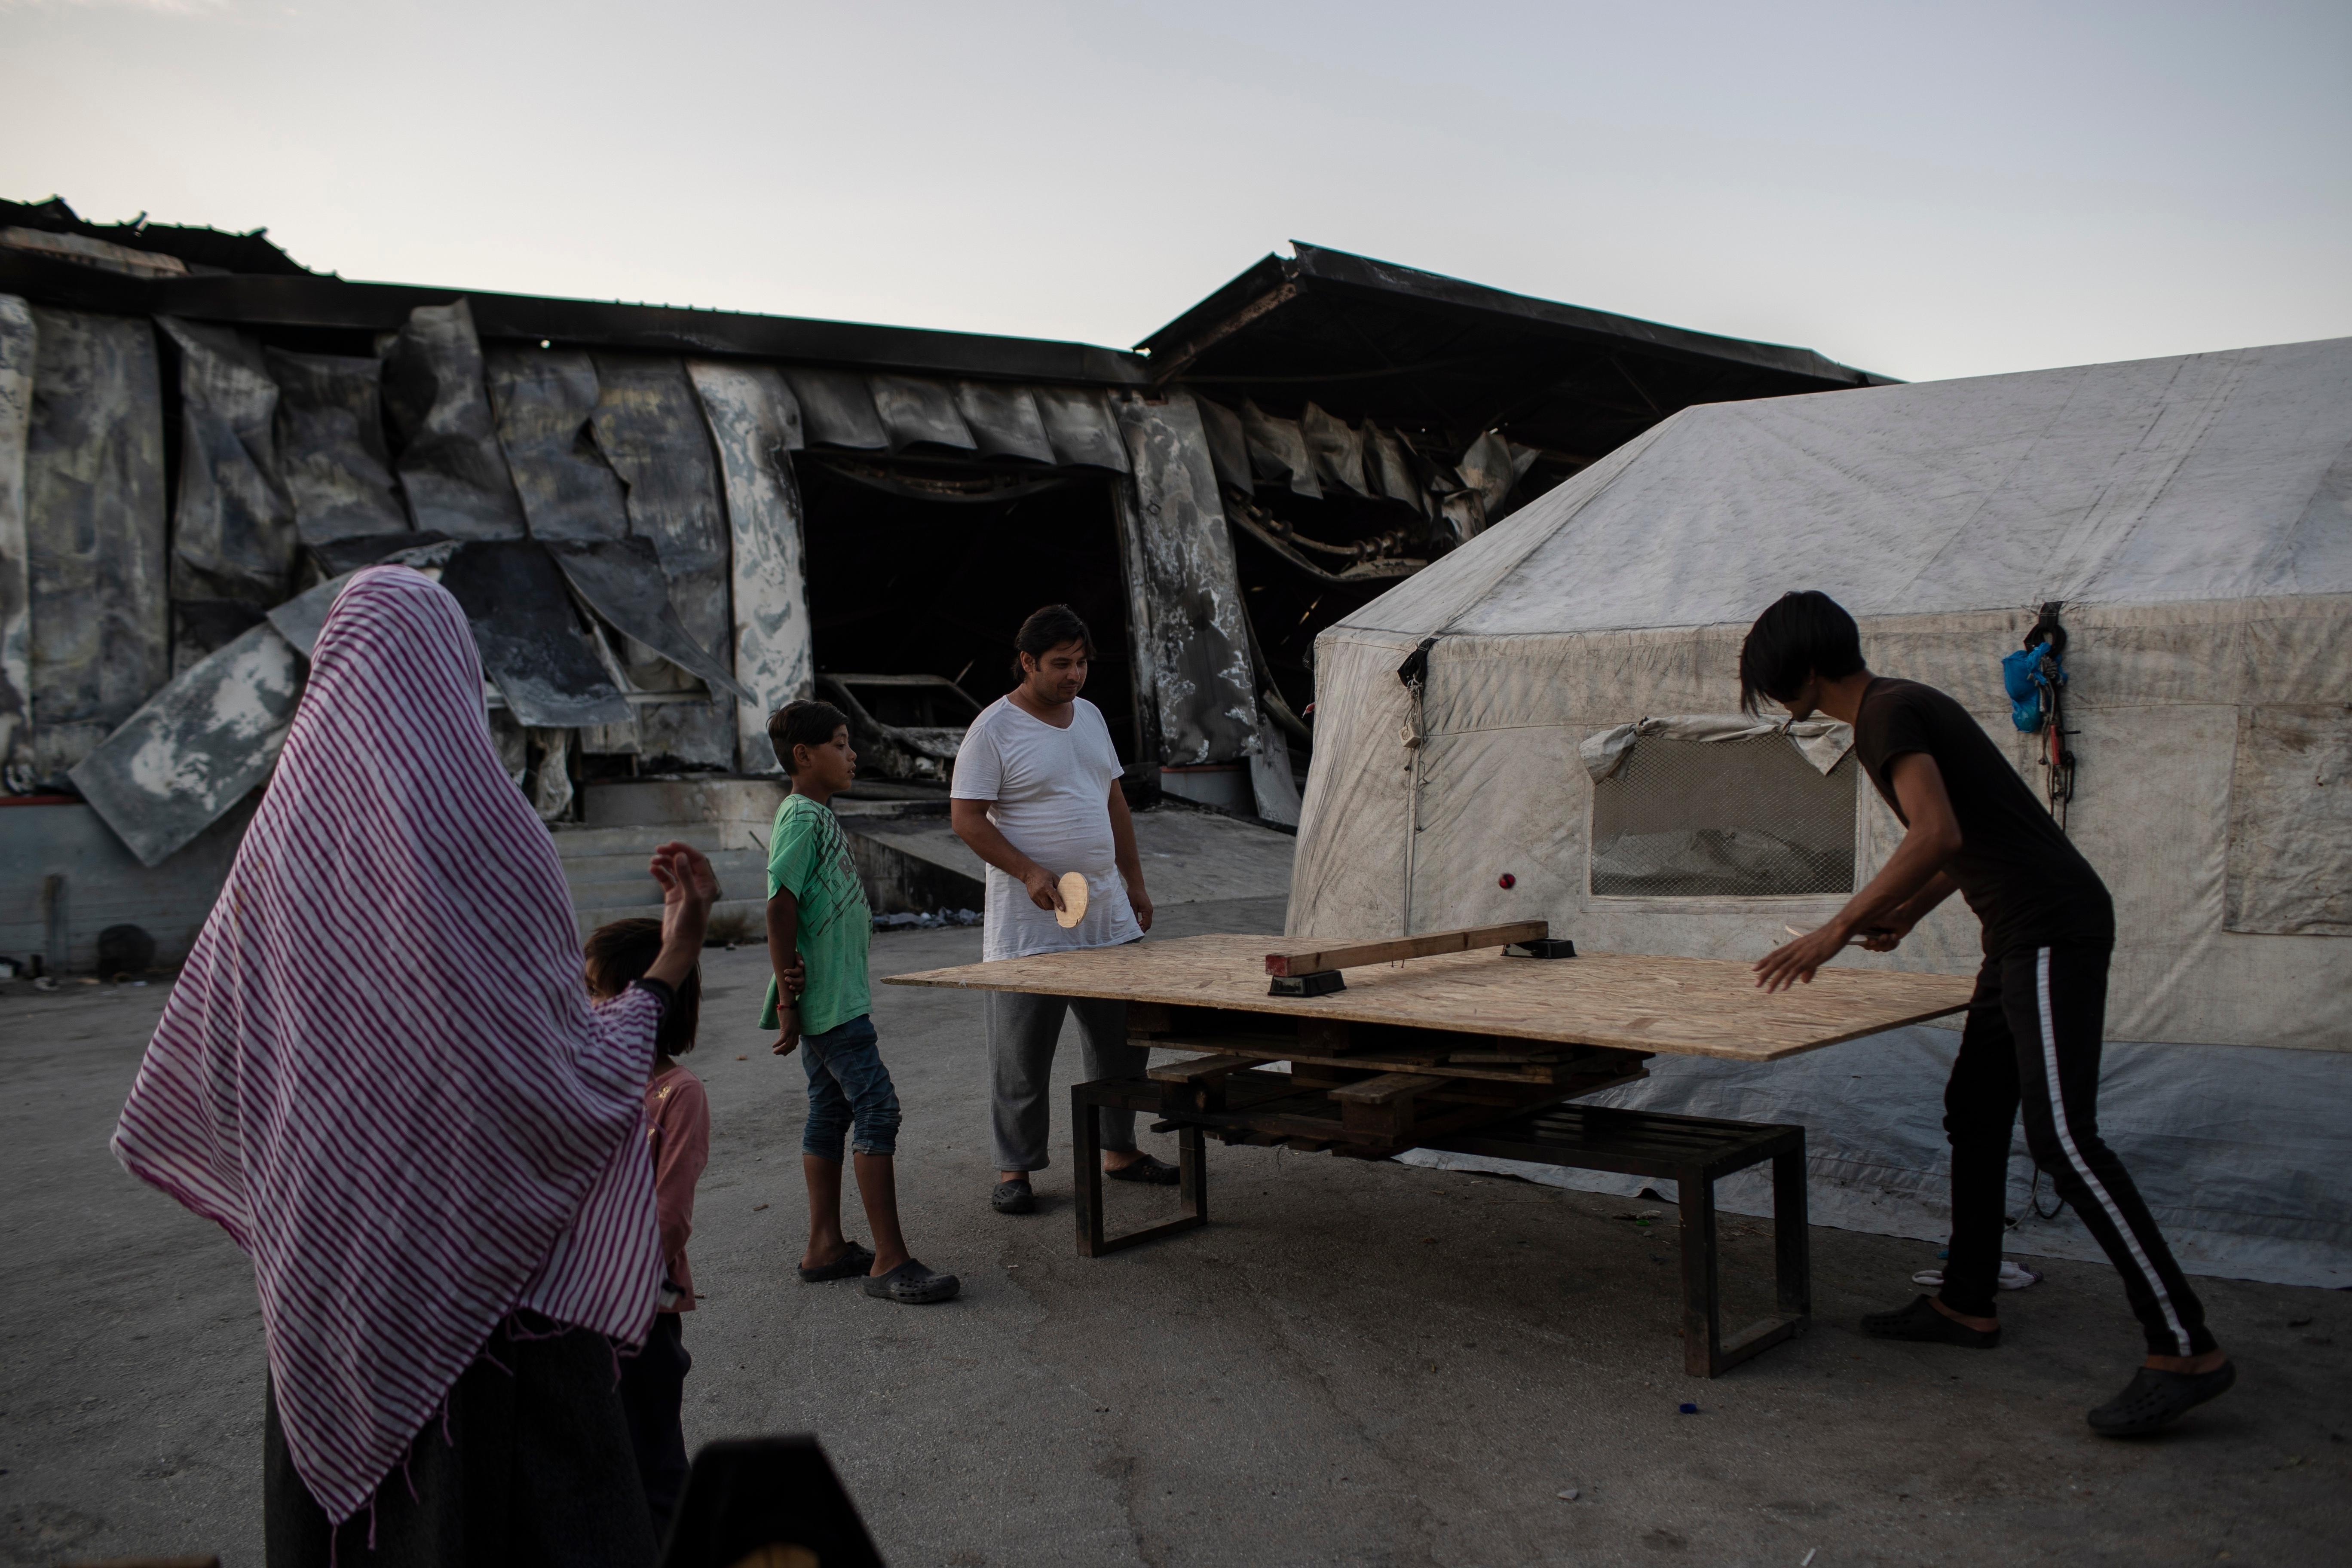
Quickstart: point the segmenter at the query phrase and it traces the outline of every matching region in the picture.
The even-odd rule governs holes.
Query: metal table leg
[[[1676,1175],[1681,1215],[1682,1315],[1686,1373],[1697,1376],[1716,1376],[1722,1352],[1716,1220],[1712,1173],[1704,1167],[1684,1167]]]
[[[1097,1112],[1103,1101],[1088,1092],[1094,1086],[1083,1084],[1072,1086],[1074,1154],[1078,1167],[1075,1182],[1077,1248],[1081,1256],[1092,1258],[1202,1226],[1207,1222],[1207,1173],[1203,1129],[1193,1124],[1180,1128],[1180,1194],[1184,1210],[1179,1218],[1116,1237],[1107,1237],[1103,1198],[1102,1147]]]
[[[1806,1331],[1810,1317],[1810,1256],[1803,1141],[1800,1131],[1772,1155],[1777,1314],[1749,1326],[1727,1342],[1721,1333],[1713,1180],[1727,1171],[1696,1172],[1680,1179],[1684,1222],[1685,1367],[1692,1375],[1717,1376],[1765,1350]],[[1694,1236],[1694,1224],[1704,1225],[1703,1236]],[[1704,1197],[1694,1197],[1694,1187],[1704,1192]]]

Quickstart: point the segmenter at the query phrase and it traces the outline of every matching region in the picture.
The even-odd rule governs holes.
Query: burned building
[[[88,963],[100,930],[137,911],[170,953],[185,944],[299,696],[304,655],[342,575],[387,558],[435,571],[467,609],[486,664],[492,727],[512,773],[551,821],[605,779],[774,773],[763,723],[775,704],[823,687],[875,733],[874,760],[932,789],[960,724],[1005,687],[1012,630],[1037,603],[1070,602],[1103,645],[1088,693],[1108,718],[1133,785],[1290,822],[1311,748],[1313,634],[1644,427],[1690,404],[1825,390],[1881,381],[1802,351],[1708,336],[1505,293],[1309,246],[1261,262],[1129,353],[1072,343],[746,314],[350,281],[308,270],[257,234],[85,222],[55,202],[0,209],[0,867],[10,891],[0,949]]]
[[[1887,383],[1811,352],[1692,331],[1528,297],[1300,243],[1291,259],[1270,256],[1139,344],[1155,388],[1188,391],[1202,414],[1233,539],[1262,703],[1305,757],[1312,742],[1296,716],[1313,700],[1313,638],[1326,626],[1625,441],[1685,406]]]

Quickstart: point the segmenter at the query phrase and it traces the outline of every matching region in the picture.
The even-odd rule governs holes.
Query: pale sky
[[[1802,345],[1893,376],[1925,379],[2352,334],[2352,5],[1750,4],[1283,4],[1280,0],[824,6],[720,0],[643,5],[221,0],[0,0],[0,195],[68,198],[84,216],[267,227],[299,261],[350,278],[694,305],[1130,344],[1292,237],[1558,300],[1717,332]]]

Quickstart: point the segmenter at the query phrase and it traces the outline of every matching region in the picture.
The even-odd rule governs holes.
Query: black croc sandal
[[[2087,1421],[2094,1430],[2110,1436],[2136,1436],[2155,1433],[2197,1405],[2217,1397],[2235,1384],[2234,1363],[2225,1362],[2221,1366],[2204,1373],[2186,1373],[2139,1367],[2124,1391],[2113,1400],[2087,1413]]]
[[[1036,1205],[1032,1184],[1025,1177],[998,1182],[992,1194],[991,1204],[996,1213],[1007,1215],[1024,1215],[1034,1212]]]
[[[1965,1348],[1990,1350],[1998,1346],[2000,1335],[1998,1328],[1987,1332],[1957,1321],[1937,1310],[1931,1298],[1923,1294],[1904,1309],[1866,1315],[1861,1321],[1862,1331],[1870,1337],[1912,1342],[1949,1344]]]
[[[866,1295],[904,1304],[928,1304],[949,1300],[960,1292],[960,1279],[954,1276],[935,1273],[912,1258],[884,1276],[869,1276],[863,1286]]]
[[[1166,1163],[1148,1154],[1143,1155],[1123,1166],[1106,1169],[1105,1173],[1109,1179],[1161,1185],[1175,1185],[1181,1181],[1181,1170],[1179,1166]]]
[[[826,1282],[864,1276],[870,1270],[876,1256],[871,1250],[854,1241],[849,1243],[842,1256],[831,1263],[816,1267],[799,1268],[800,1278],[806,1283]]]

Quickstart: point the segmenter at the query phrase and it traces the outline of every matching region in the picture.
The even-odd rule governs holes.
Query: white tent
[[[1738,647],[1751,619],[1785,589],[1823,589],[1857,616],[1872,668],[1938,685],[1969,707],[2041,791],[2042,738],[2013,729],[1999,663],[2053,600],[2069,634],[2065,721],[2079,765],[2067,829],[2114,890],[2118,916],[2102,1121],[2191,1268],[2273,1279],[2352,1285],[2352,339],[2178,358],[1692,408],[1659,425],[1318,638],[1316,759],[1306,796],[1289,920],[1294,934],[1375,934],[1538,916],[1590,949],[1746,958],[1827,917],[1886,856],[1901,829],[1836,745],[1736,725]],[[1958,1036],[1924,1027],[1895,1032],[1761,1068],[1663,1058],[1619,1101],[1809,1125],[1817,1215],[1832,1223],[1936,1237],[1946,1225],[1939,1086]],[[1978,963],[1976,925],[1956,899],[1892,956],[1844,962],[1966,973]],[[2013,1162],[2016,1250],[2096,1256],[2073,1216],[2034,1217],[2021,1138]],[[1408,686],[1398,668],[1425,646],[1425,675]]]

